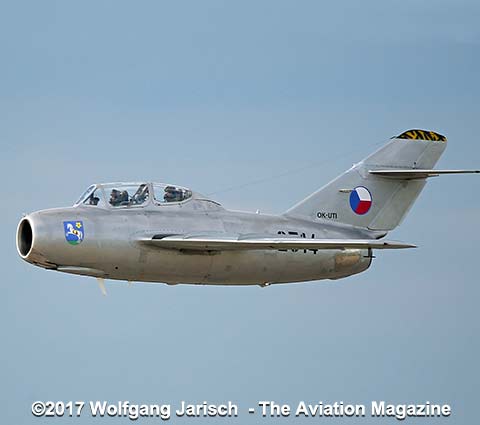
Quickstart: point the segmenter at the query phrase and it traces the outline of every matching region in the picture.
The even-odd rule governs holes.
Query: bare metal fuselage
[[[17,229],[17,249],[22,259],[42,267],[65,272],[121,280],[169,283],[259,285],[327,279],[337,279],[362,272],[368,268],[372,260],[372,249],[399,249],[416,247],[411,244],[381,240],[387,233],[399,225],[425,186],[427,178],[444,174],[480,174],[480,170],[437,170],[433,168],[446,148],[446,137],[432,131],[412,129],[392,138],[383,146],[319,189],[278,216],[231,211],[195,192],[183,187],[158,183],[109,183],[91,185],[73,207],[39,211],[22,218]]]
[[[320,224],[278,216],[229,211],[210,201],[196,199],[183,205],[157,207],[153,205],[142,208],[115,210],[83,206],[39,211],[22,218],[17,231],[17,247],[22,258],[41,267],[71,273],[121,280],[167,283],[258,285],[326,279],[336,279],[359,273],[367,269],[372,261],[368,250],[356,249],[334,250],[302,250],[196,251],[163,249],[138,243],[141,238],[155,234],[180,234],[191,233],[212,234],[265,234],[309,238],[362,237],[362,232],[340,226]],[[85,234],[82,243],[72,246],[66,242],[63,226],[63,221],[81,220]],[[29,227],[31,231],[31,241],[28,235]]]

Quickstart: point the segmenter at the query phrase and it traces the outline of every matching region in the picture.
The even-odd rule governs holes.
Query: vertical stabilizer
[[[409,130],[396,137],[392,138],[387,144],[317,191],[288,210],[284,215],[319,222],[337,222],[370,229],[387,231],[397,227],[411,207],[425,185],[425,178],[393,179],[380,175],[369,174],[370,170],[397,170],[432,169],[442,154],[446,146],[446,138],[438,133],[422,130]]]

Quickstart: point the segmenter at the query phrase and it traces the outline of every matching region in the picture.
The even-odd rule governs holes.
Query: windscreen
[[[95,189],[96,186],[94,185],[89,186],[86,190],[75,203],[74,205],[77,205],[83,203],[92,193]]]

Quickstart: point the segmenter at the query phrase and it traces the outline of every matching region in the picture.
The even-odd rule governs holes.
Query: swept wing
[[[293,238],[279,238],[263,237],[259,238],[197,236],[193,235],[155,235],[151,238],[141,238],[139,242],[159,248],[181,250],[217,251],[228,250],[262,250],[317,249],[394,249],[415,248],[415,245],[395,241],[363,239],[315,239]]]

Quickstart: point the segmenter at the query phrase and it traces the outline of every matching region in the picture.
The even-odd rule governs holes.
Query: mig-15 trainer
[[[104,292],[103,279],[151,282],[171,284],[258,285],[342,278],[365,271],[371,264],[374,250],[412,248],[413,244],[384,240],[385,235],[400,223],[425,185],[428,178],[445,174],[479,173],[479,170],[433,170],[446,146],[447,139],[434,131],[409,130],[391,139],[388,143],[332,181],[280,215],[252,213],[227,210],[215,201],[184,187],[148,182],[95,184],[89,187],[72,207],[50,209],[34,212],[23,217],[18,224],[16,240],[18,253],[23,260],[43,268],[98,278]]]

